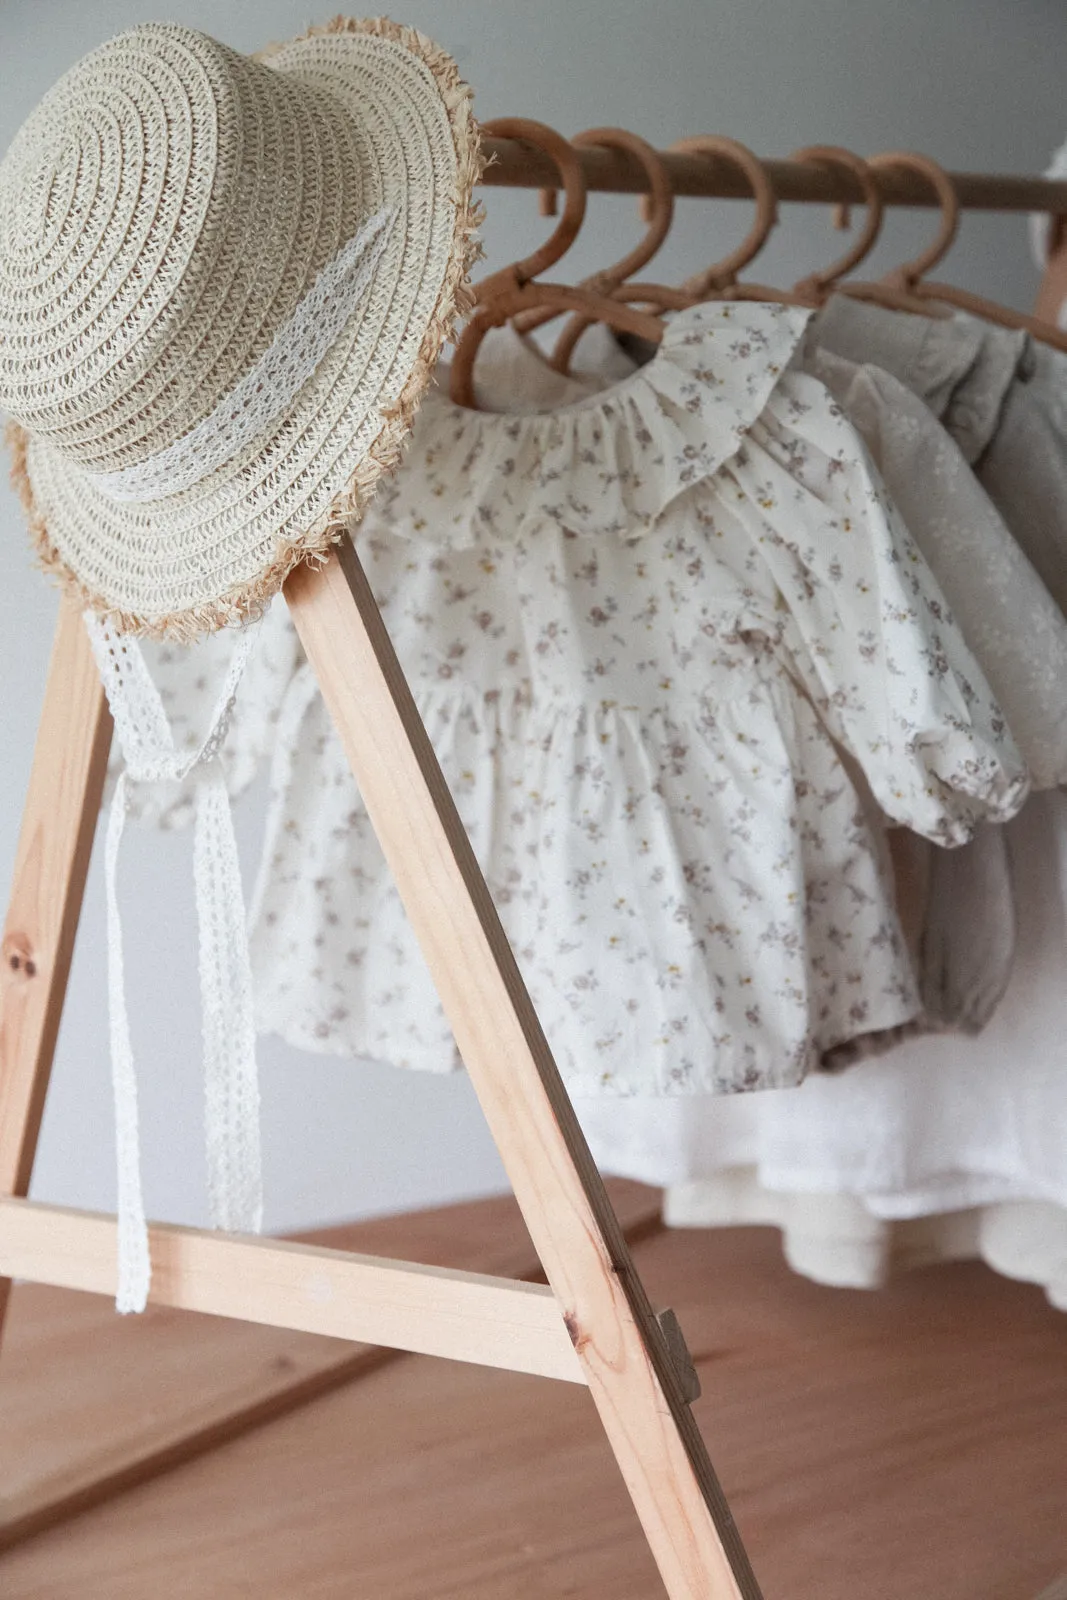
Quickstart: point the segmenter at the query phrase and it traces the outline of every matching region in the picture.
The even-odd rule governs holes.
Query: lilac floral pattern
[[[925,562],[889,500],[857,434],[818,381],[788,368],[807,318],[792,307],[725,303],[679,314],[651,363],[602,394],[583,394],[545,414],[467,412],[432,394],[423,405],[407,462],[355,531],[359,550],[564,1076],[576,1094],[723,1092],[795,1084],[838,1044],[911,1021],[921,1009],[893,904],[882,835],[885,817],[946,845],[964,842],[982,819],[1006,820],[1023,803],[1028,778],[998,707]],[[441,1071],[457,1065],[454,1044],[308,667],[290,680],[277,727],[268,838],[252,915],[259,1024],[306,1048]]]

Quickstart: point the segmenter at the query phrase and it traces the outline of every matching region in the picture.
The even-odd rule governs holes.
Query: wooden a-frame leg
[[[107,764],[113,726],[79,607],[64,599],[60,609],[16,857],[9,908],[0,945],[0,1196],[24,1196],[28,1190],[65,994]],[[9,1280],[0,1278],[0,1333],[8,1300]]]
[[[346,539],[321,569],[299,568],[286,583],[286,598],[492,1132],[671,1600],[761,1600],[758,1585],[684,1394],[664,1334],[652,1310],[551,1054],[358,559]]]

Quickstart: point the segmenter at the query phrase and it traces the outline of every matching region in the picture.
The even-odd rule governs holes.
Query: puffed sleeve
[[[1005,821],[1019,810],[1030,781],[1001,709],[965,641],[930,569],[891,501],[860,437],[821,383],[803,373],[788,371],[720,476],[721,511],[744,530],[749,583],[774,613],[771,636],[786,665],[816,706],[829,732],[857,761],[887,818],[946,846],[966,841],[981,820]]]
[[[869,365],[860,366],[817,351],[805,368],[828,388],[862,436],[890,494],[950,606],[957,623],[1005,715],[1036,790],[1067,784],[1067,620],[1007,527],[953,439],[921,401],[892,376]]]

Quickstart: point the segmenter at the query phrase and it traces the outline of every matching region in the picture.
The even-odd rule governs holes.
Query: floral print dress
[[[795,1084],[841,1043],[909,1023],[921,1009],[893,904],[882,830],[887,818],[948,846],[966,840],[982,819],[1006,820],[1021,806],[1029,781],[1002,714],[855,431],[818,380],[789,368],[808,316],[792,306],[714,303],[675,316],[653,361],[614,386],[538,413],[465,411],[435,392],[424,403],[405,465],[353,531],[360,554],[564,1077],[575,1094],[715,1093]],[[251,915],[259,1026],[305,1048],[442,1071],[458,1065],[451,1035],[309,668],[290,679],[277,721],[268,837]]]

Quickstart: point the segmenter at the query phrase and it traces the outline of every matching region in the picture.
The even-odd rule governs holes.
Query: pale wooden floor
[[[696,1410],[769,1600],[1033,1600],[1067,1571],[1067,1318],[1050,1310],[1037,1290],[1003,1281],[976,1264],[926,1269],[875,1295],[820,1289],[789,1274],[770,1230],[647,1236],[634,1250],[654,1301],[677,1309],[705,1388]],[[397,1600],[651,1600],[662,1593],[586,1393],[571,1386],[406,1356],[0,1557],[0,1595],[9,1600]],[[95,1298],[20,1286],[0,1375],[0,1455],[7,1506],[91,1454],[121,1453],[139,1431],[172,1427],[184,1408],[208,1414],[288,1373],[325,1366],[339,1351],[333,1342],[163,1312],[121,1321]],[[329,1242],[496,1271],[523,1251],[521,1228],[509,1202],[497,1201],[345,1229]],[[633,1186],[618,1192],[632,1216],[649,1203]]]

